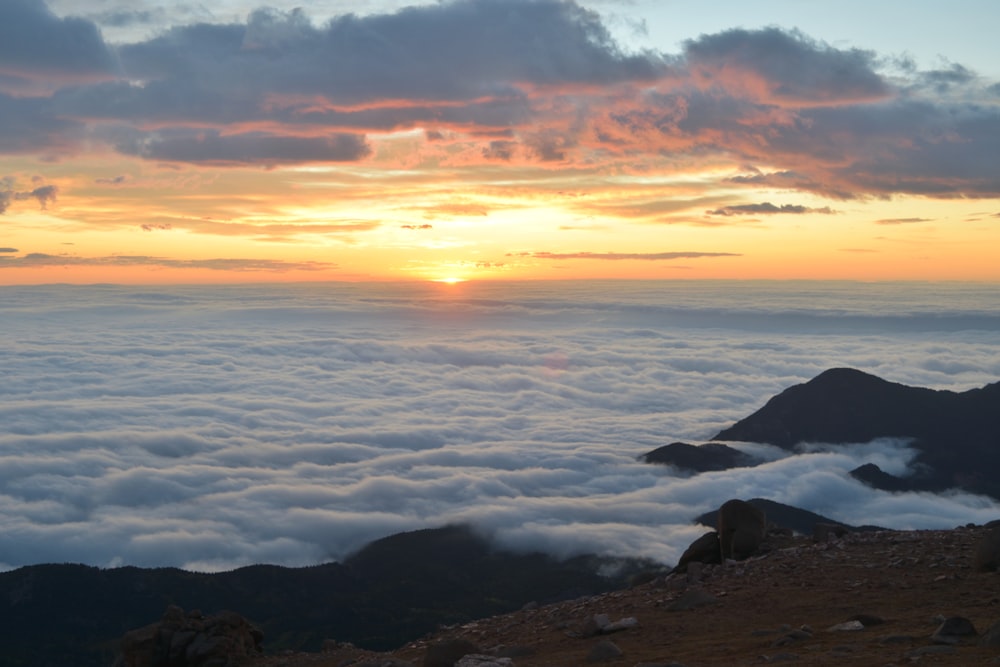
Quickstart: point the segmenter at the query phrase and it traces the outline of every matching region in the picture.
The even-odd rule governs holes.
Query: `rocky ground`
[[[768,553],[743,561],[714,566],[693,564],[690,572],[655,578],[624,591],[538,607],[445,629],[390,653],[370,653],[330,641],[324,653],[266,656],[254,660],[252,667],[430,666],[451,663],[455,658],[433,656],[473,644],[482,653],[494,656],[493,664],[521,667],[552,667],[597,664],[633,666],[736,666],[787,662],[814,665],[1000,665],[1000,573],[975,571],[972,555],[987,530],[976,526],[945,531],[860,532],[819,543],[808,537],[784,537],[771,542]],[[932,638],[948,618],[944,631]]]

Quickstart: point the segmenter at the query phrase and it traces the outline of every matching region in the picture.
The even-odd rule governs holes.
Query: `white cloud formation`
[[[5,287],[0,292],[7,342],[0,350],[4,379],[0,391],[0,562],[9,567],[38,562],[78,561],[99,565],[171,565],[211,571],[256,562],[302,565],[340,558],[373,539],[407,529],[467,520],[513,548],[540,548],[562,555],[584,551],[647,556],[671,563],[702,530],[690,520],[731,497],[767,497],[849,522],[908,528],[950,526],[1000,517],[997,503],[967,495],[889,494],[865,488],[846,473],[866,461],[900,475],[910,459],[904,444],[886,441],[786,457],[763,446],[741,445],[769,462],[756,467],[693,476],[636,461],[637,456],[676,439],[699,443],[758,408],[772,395],[834,366],[853,366],[896,382],[963,391],[1000,377],[1000,305],[995,291],[969,286],[680,283],[567,283],[463,286],[325,285],[143,288],[102,286]]]

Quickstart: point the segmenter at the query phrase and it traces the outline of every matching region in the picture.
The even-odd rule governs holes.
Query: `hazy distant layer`
[[[847,521],[905,527],[945,527],[1000,518],[1000,508],[982,497],[893,495],[866,489],[845,472],[869,460],[894,473],[903,473],[910,454],[899,442],[863,444],[843,454],[815,453],[773,461],[757,468],[681,478],[667,468],[637,463],[636,456],[674,440],[701,441],[760,407],[768,397],[833,366],[852,366],[900,383],[961,391],[1000,379],[1000,291],[993,285],[809,283],[623,282],[434,285],[320,285],[232,287],[0,287],[0,567],[64,561],[100,564],[170,565],[212,570],[259,562],[300,565],[340,558],[374,538],[414,528],[468,520],[510,545],[564,554],[582,551],[646,555],[671,563],[701,530],[689,519],[731,497],[768,497]],[[769,448],[749,447],[776,459]]]

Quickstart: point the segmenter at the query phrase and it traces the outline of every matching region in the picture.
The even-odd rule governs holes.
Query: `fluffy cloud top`
[[[732,497],[769,497],[845,521],[904,527],[943,527],[995,519],[1000,507],[980,497],[882,493],[865,488],[846,472],[867,461],[903,474],[912,455],[901,442],[884,441],[784,458],[766,447],[748,447],[768,463],[752,468],[693,476],[636,461],[639,455],[675,440],[701,441],[756,409],[771,395],[833,366],[854,366],[898,382],[964,390],[1000,377],[1000,305],[995,292],[967,287],[832,286],[803,292],[779,285],[633,283],[524,285],[515,298],[501,285],[464,285],[460,293],[433,286],[318,285],[225,288],[9,287],[0,292],[9,344],[0,350],[5,376],[0,399],[0,562],[9,566],[50,561],[221,569],[254,562],[300,565],[342,557],[372,539],[403,530],[468,520],[515,548],[542,548],[561,555],[583,551],[647,556],[671,563],[701,530],[690,519]]]

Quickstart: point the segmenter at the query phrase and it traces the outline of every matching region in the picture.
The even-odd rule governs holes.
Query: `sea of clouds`
[[[0,288],[0,568],[45,562],[178,567],[210,571],[263,562],[295,566],[338,560],[374,539],[405,530],[467,521],[511,548],[647,556],[670,564],[703,529],[690,520],[731,497],[765,497],[844,521],[904,528],[943,528],[1000,518],[998,503],[972,495],[893,494],[867,489],[846,472],[867,461],[903,475],[912,455],[903,441],[879,441],[788,456],[764,445],[737,445],[769,461],[761,466],[693,476],[636,461],[638,456],[672,441],[701,442],[762,406],[769,397],[832,366],[852,366],[896,382],[959,391],[1000,380],[1000,295],[993,286],[966,284],[749,283],[675,281],[594,283],[326,284],[203,287],[41,286]]]

